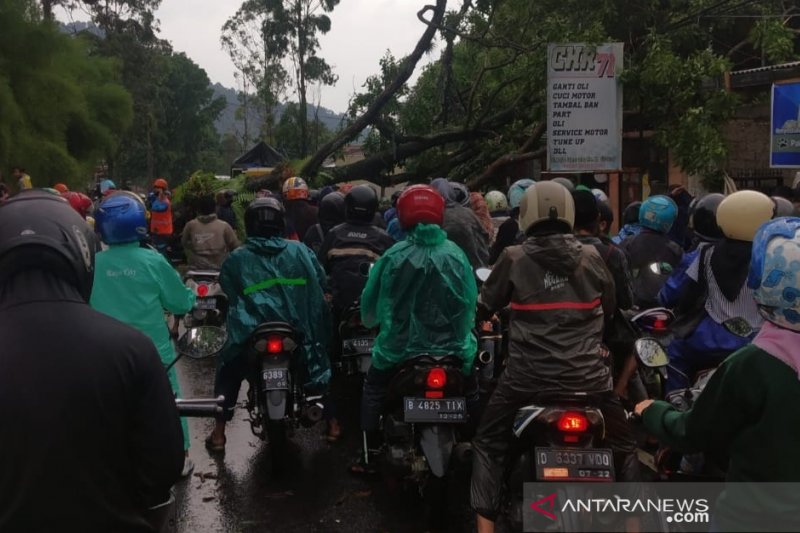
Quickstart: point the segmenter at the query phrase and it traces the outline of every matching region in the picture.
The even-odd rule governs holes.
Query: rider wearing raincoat
[[[153,341],[164,364],[169,365],[176,357],[169,331],[164,316],[164,310],[174,314],[183,314],[193,309],[195,294],[183,284],[179,275],[162,255],[151,249],[140,247],[140,241],[147,236],[147,224],[144,204],[125,194],[112,194],[101,203],[96,213],[96,223],[103,242],[109,246],[107,250],[97,254],[94,284],[90,302],[93,308],[139,330]],[[175,367],[167,373],[173,392],[180,397],[180,389]],[[190,442],[186,419],[181,418],[184,436],[184,449],[188,450]]]
[[[305,386],[316,392],[323,392],[331,377],[330,363],[327,352],[331,331],[329,308],[324,296],[326,277],[312,251],[302,243],[281,238],[285,227],[285,210],[276,197],[257,198],[248,207],[244,217],[248,237],[243,246],[233,251],[223,265],[220,274],[220,283],[229,300],[227,323],[228,339],[218,359],[215,393],[225,395],[225,416],[218,418],[214,432],[206,439],[206,446],[213,451],[222,451],[225,445],[225,422],[231,419],[242,381],[249,373],[248,359],[242,356],[246,342],[259,324],[269,321],[279,321],[289,323],[302,334],[301,353],[305,361]]]
[[[406,190],[398,200],[398,218],[407,235],[405,240],[393,246],[374,264],[361,297],[362,321],[366,327],[380,326],[373,350],[372,365],[365,379],[362,402],[362,428],[365,433],[368,448],[373,449],[379,436],[379,419],[388,384],[400,364],[420,354],[456,356],[463,361],[462,372],[474,378],[473,365],[478,343],[471,330],[474,326],[477,301],[477,287],[472,269],[465,253],[447,237],[442,227],[445,202],[432,187],[416,185]],[[353,466],[353,472],[363,471],[369,465],[362,464]],[[477,381],[467,386],[477,392]]]

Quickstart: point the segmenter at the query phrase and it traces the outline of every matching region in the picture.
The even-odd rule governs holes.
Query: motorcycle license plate
[[[206,310],[216,310],[216,298],[197,298],[195,304],[195,309]]]
[[[466,421],[466,401],[464,397],[456,397],[437,399],[433,399],[409,397],[404,397],[404,421],[407,423],[461,423]]]
[[[344,353],[356,353],[360,354],[365,353],[371,353],[374,345],[374,338],[357,338],[353,339],[344,339],[342,348]]]
[[[541,481],[614,481],[614,464],[611,449],[566,449],[535,447],[536,478]]]
[[[264,369],[262,375],[265,390],[287,390],[289,387],[289,372],[288,368],[273,368],[269,369]]]

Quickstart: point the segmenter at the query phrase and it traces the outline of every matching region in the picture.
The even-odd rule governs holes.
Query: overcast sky
[[[322,105],[336,111],[344,111],[353,92],[361,87],[368,76],[379,71],[379,60],[388,48],[398,58],[411,52],[425,26],[416,19],[416,12],[429,2],[422,0],[342,0],[332,14],[332,30],[321,38],[321,54],[332,66],[339,79],[336,86],[322,88]],[[175,50],[184,52],[207,72],[212,82],[219,82],[229,87],[235,87],[232,65],[228,56],[220,47],[220,29],[224,23],[239,7],[241,0],[163,0],[157,16],[161,23],[161,37],[171,41]],[[418,74],[421,66],[433,59],[428,55],[418,66]]]

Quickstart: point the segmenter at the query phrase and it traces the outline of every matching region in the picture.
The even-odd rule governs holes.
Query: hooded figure
[[[457,203],[455,194],[450,183],[445,178],[437,178],[432,181],[431,185],[442,197],[445,201],[446,207],[442,229],[447,233],[447,238],[459,246],[465,253],[473,269],[488,265],[489,255],[489,235],[473,211]]]

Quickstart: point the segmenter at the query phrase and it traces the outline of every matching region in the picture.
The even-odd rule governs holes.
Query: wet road
[[[359,436],[354,407],[339,406],[345,434],[338,443],[331,445],[324,438],[324,425],[298,429],[291,440],[290,457],[285,474],[276,477],[271,470],[269,446],[251,433],[246,411],[241,407],[247,386],[245,382],[233,421],[228,424],[226,453],[213,458],[204,447],[204,438],[211,430],[214,421],[205,419],[189,419],[191,438],[190,456],[196,465],[191,480],[178,483],[178,531],[188,533],[271,531],[290,532],[413,532],[426,530],[422,503],[414,487],[391,486],[381,479],[367,480],[351,476],[346,470],[358,451]],[[183,397],[211,397],[213,392],[214,360],[183,360],[178,363]],[[459,501],[467,501],[467,480],[463,476],[454,489]],[[467,514],[463,512],[464,517],[451,524],[451,531],[470,531]]]

